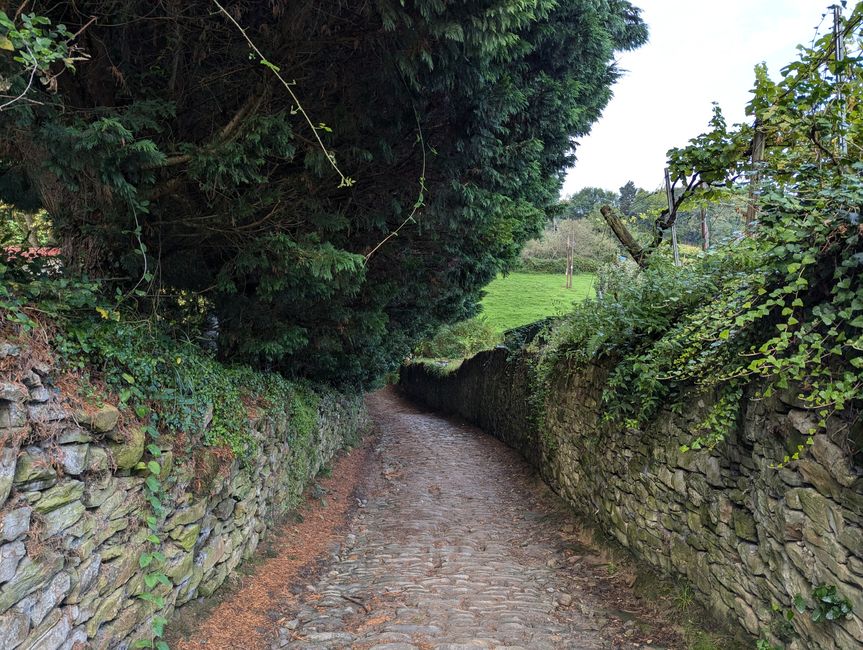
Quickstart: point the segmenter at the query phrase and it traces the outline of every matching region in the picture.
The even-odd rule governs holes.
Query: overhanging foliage
[[[263,66],[238,29],[212,3],[83,1],[34,7],[55,25],[63,24],[89,60],[51,79],[58,92],[39,84],[0,117],[0,199],[20,205],[40,205],[49,212],[69,266],[108,279],[146,309],[169,315],[182,313],[190,295],[201,295],[220,320],[219,354],[288,373],[353,384],[370,382],[397,363],[415,341],[437,325],[473,315],[481,287],[516,256],[520,244],[539,230],[544,206],[556,198],[564,168],[573,163],[573,138],[585,134],[607,101],[615,78],[614,51],[640,46],[647,34],[636,9],[623,0],[496,0],[345,3],[325,0],[228,2],[224,7],[272,64]],[[25,88],[28,72],[10,58],[0,64],[15,93]],[[273,73],[276,65],[316,125],[313,132]],[[417,203],[421,184],[425,187],[414,221],[367,259],[378,243],[401,224]],[[348,186],[335,174],[329,153],[352,182]]]

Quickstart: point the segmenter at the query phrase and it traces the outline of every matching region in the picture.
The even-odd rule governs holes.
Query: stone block
[[[200,551],[196,563],[201,565],[205,575],[217,564],[225,557],[227,546],[226,540],[222,537],[216,537],[213,541]]]
[[[820,434],[813,437],[812,454],[829,472],[838,483],[845,487],[852,487],[861,474],[852,465],[850,455],[831,441],[826,434]]]
[[[88,637],[95,637],[101,625],[106,622],[114,619],[118,614],[123,606],[126,599],[125,591],[125,587],[119,587],[111,592],[99,602],[92,617],[87,622],[85,627]]]
[[[820,493],[824,495],[831,495],[836,493],[839,489],[839,485],[835,478],[827,469],[812,458],[801,458],[796,464],[799,472],[806,483],[810,484]]]
[[[176,527],[198,522],[202,519],[206,513],[206,501],[200,500],[195,502],[187,508],[177,511],[174,515],[169,518],[164,527],[164,531],[170,531]]]
[[[94,553],[86,557],[86,558],[77,569],[71,584],[71,589],[65,600],[66,604],[77,604],[81,601],[82,595],[90,589],[99,573],[101,565],[101,555],[98,553]]]
[[[233,513],[236,503],[235,499],[227,498],[219,502],[213,511],[218,518],[224,520],[229,518]]]
[[[63,469],[66,474],[74,476],[78,476],[88,469],[87,460],[89,444],[68,444],[60,447],[61,455],[61,464]]]
[[[724,484],[721,468],[718,459],[713,455],[706,455],[701,456],[700,468],[708,484],[715,487],[722,487]]]
[[[73,501],[79,500],[83,496],[84,488],[84,484],[80,481],[71,480],[65,481],[45,491],[40,499],[34,506],[34,510],[40,514],[44,514],[56,509]]]
[[[841,532],[838,536],[838,540],[847,550],[863,559],[863,528],[847,526]]]
[[[87,508],[100,508],[106,501],[117,493],[119,484],[115,478],[108,476],[101,480],[88,479],[86,483],[82,501]],[[91,453],[97,448],[91,447]]]
[[[49,402],[54,396],[55,392],[42,385],[38,385],[30,388],[28,402],[42,404]]]
[[[79,499],[59,507],[48,512],[43,515],[44,529],[44,536],[50,537],[55,535],[70,527],[78,521],[84,513],[86,509],[84,505]]]
[[[32,422],[44,423],[61,421],[67,418],[69,414],[62,405],[55,403],[29,403],[26,408],[27,410],[27,415]]]
[[[732,514],[733,528],[737,537],[741,539],[754,542],[758,542],[758,534],[755,520],[749,512],[740,508],[734,508]]]
[[[86,648],[87,646],[88,638],[84,626],[73,629],[59,650],[80,650],[80,648]]]
[[[125,432],[125,439],[119,442],[109,444],[108,449],[112,461],[114,465],[118,470],[127,469],[132,469],[142,458],[144,451],[146,436],[142,428],[136,427],[132,427]]]
[[[105,403],[95,411],[91,412],[86,412],[82,411],[75,414],[75,418],[78,422],[87,426],[97,433],[107,433],[115,429],[118,423],[120,416],[120,412],[115,406]]]
[[[66,596],[69,592],[71,587],[71,581],[69,573],[62,571],[51,579],[47,586],[39,591],[39,598],[37,602],[31,610],[31,617],[33,625],[39,625],[46,617]]]
[[[93,437],[88,431],[79,426],[73,424],[66,427],[57,439],[57,443],[63,445],[77,443],[88,443],[92,441]]]
[[[0,648],[7,650],[13,650],[19,647],[25,640],[29,632],[30,622],[29,616],[21,612],[13,611],[0,616]]]
[[[814,489],[810,488],[798,488],[793,490],[790,490],[786,497],[787,501],[793,491],[800,507],[810,520],[825,531],[832,531],[831,522],[835,523],[836,517],[835,508],[827,498]]]
[[[146,616],[145,605],[142,601],[126,601],[130,604],[125,605],[112,621],[104,625],[94,640],[94,646],[109,649],[124,645],[124,641],[130,636],[135,637],[135,630]],[[146,629],[146,635],[149,639],[150,629]]]
[[[183,552],[171,561],[165,570],[165,574],[176,584],[180,584],[191,577],[194,565],[194,555],[190,552]]]
[[[20,561],[25,555],[26,551],[23,542],[17,541],[0,546],[0,583],[8,582],[15,577],[17,568]]]
[[[15,577],[0,588],[0,614],[4,613],[30,593],[46,584],[63,566],[63,558],[59,554],[49,553],[37,562],[26,556],[19,563]]]
[[[191,551],[198,540],[201,530],[201,524],[192,524],[190,525],[172,529],[169,534],[172,539],[182,548],[187,551]]]
[[[66,641],[72,629],[72,622],[73,616],[71,611],[55,609],[47,619],[27,637],[27,641],[20,650],[58,650]]]
[[[0,509],[9,495],[14,481],[18,452],[17,446],[4,446],[0,448]]]
[[[766,568],[760,554],[760,549],[757,544],[741,543],[737,545],[737,549],[740,559],[751,575],[756,576],[766,575]]]
[[[25,506],[7,512],[0,517],[0,540],[11,541],[21,536],[29,530],[32,508]]]
[[[43,450],[35,446],[25,447],[18,457],[14,478],[14,483],[20,484],[43,479],[53,479],[56,475],[52,467],[49,459]]]
[[[0,429],[14,429],[24,427],[27,423],[27,413],[22,404],[18,402],[0,401]]]
[[[90,446],[86,460],[86,471],[93,472],[102,472],[108,470],[110,466],[109,458],[106,449],[102,447]]]
[[[4,381],[0,381],[0,401],[19,402],[25,401],[30,397],[26,386],[18,382]]]

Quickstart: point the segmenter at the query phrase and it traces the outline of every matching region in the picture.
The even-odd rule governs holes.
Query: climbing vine
[[[689,146],[670,151],[670,166],[676,178],[700,177],[702,194],[758,177],[757,220],[750,237],[741,237],[678,269],[663,254],[655,254],[645,272],[612,285],[603,298],[583,304],[554,331],[540,364],[545,377],[563,358],[583,363],[601,356],[616,360],[604,398],[607,417],[637,425],[646,423],[663,406],[679,404],[695,390],[718,395],[691,448],[714,445],[736,424],[744,386],[756,380],[762,398],[780,390],[789,391],[817,415],[821,427],[831,414],[849,407],[863,390],[863,182],[863,163],[857,160],[863,140],[863,70],[855,44],[860,41],[863,6],[858,5],[841,29],[851,55],[837,61],[833,35],[822,36],[811,48],[801,47],[799,60],[787,66],[779,83],[771,81],[762,66],[756,70],[756,83],[748,110],[755,123],[728,127],[717,108],[710,132],[692,140]],[[751,145],[756,129],[765,139],[763,160],[751,161]]]

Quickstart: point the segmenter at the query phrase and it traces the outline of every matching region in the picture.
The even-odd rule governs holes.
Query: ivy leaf
[[[162,636],[164,633],[164,629],[167,623],[167,621],[164,617],[160,616],[155,616],[152,620],[152,628],[157,636]]]

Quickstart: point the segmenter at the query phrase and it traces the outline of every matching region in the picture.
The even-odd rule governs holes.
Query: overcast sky
[[[565,196],[589,185],[615,190],[629,180],[646,189],[654,189],[662,183],[666,151],[705,131],[714,100],[720,104],[729,124],[745,120],[744,111],[754,79],[753,67],[765,60],[774,79],[784,65],[795,60],[797,43],[811,44],[817,26],[821,24],[821,33],[832,28],[832,17],[822,18],[832,0],[726,0],[722,2],[703,0],[631,0],[642,12],[650,30],[650,43],[635,51],[620,54],[619,63],[625,74],[613,88],[614,96],[599,120],[577,149],[578,162],[568,175],[563,191]]]

